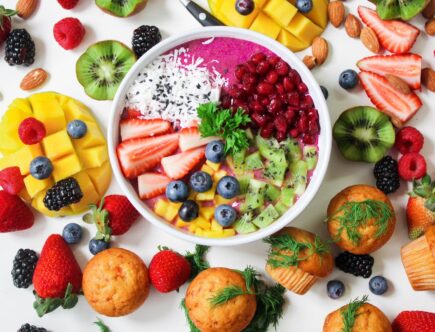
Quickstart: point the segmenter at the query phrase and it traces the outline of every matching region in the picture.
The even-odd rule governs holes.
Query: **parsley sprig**
[[[343,321],[344,325],[342,332],[352,332],[352,329],[355,323],[355,321],[358,315],[357,312],[363,304],[364,305],[368,300],[368,296],[366,295],[360,300],[357,298],[349,303],[347,306],[342,309],[340,313]]]
[[[251,120],[249,116],[240,108],[235,112],[229,109],[220,109],[216,103],[207,103],[199,106],[197,110],[201,122],[199,128],[202,137],[218,136],[223,138],[225,142],[225,153],[233,155],[242,150],[249,147],[249,142],[245,131],[241,127],[248,124]]]

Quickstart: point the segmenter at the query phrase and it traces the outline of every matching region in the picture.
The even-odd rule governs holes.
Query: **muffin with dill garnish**
[[[336,332],[340,331],[349,332],[391,332],[392,330],[390,322],[384,313],[374,305],[367,303],[368,297],[364,296],[361,300],[357,298],[346,305],[331,313],[326,317],[323,328],[323,332]]]
[[[270,244],[270,248],[266,265],[266,271],[277,282],[289,290],[301,295],[305,294],[319,278],[325,277],[331,273],[333,269],[333,258],[330,253],[329,246],[316,235],[307,231],[293,227],[287,227],[263,241]]]
[[[359,255],[372,253],[382,247],[391,237],[394,231],[396,221],[394,209],[388,197],[381,191],[373,186],[365,185],[354,185],[343,190],[332,199],[328,207],[327,227],[333,241],[341,248],[351,253]]]

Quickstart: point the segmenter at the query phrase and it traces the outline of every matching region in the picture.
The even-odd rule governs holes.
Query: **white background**
[[[72,96],[84,102],[94,111],[102,126],[106,129],[111,102],[96,102],[85,95],[75,76],[75,63],[80,54],[94,42],[107,39],[117,39],[129,45],[134,28],[142,24],[157,25],[165,37],[200,26],[176,0],[150,0],[145,10],[133,17],[125,19],[112,17],[99,10],[92,0],[82,0],[72,12],[62,9],[55,0],[44,0],[31,18],[25,21],[14,19],[14,27],[23,27],[29,31],[36,43],[36,62],[31,68],[42,67],[50,73],[50,79],[40,91],[52,90]],[[59,310],[39,319],[32,307],[33,297],[31,288],[24,290],[14,288],[10,274],[13,258],[18,248],[32,248],[39,252],[48,234],[60,232],[68,221],[80,221],[80,217],[54,220],[38,216],[35,226],[28,231],[0,235],[0,303],[1,331],[10,332],[16,331],[22,323],[28,322],[44,327],[53,332],[99,331],[92,323],[98,315],[90,308],[83,297],[72,311]],[[408,242],[404,214],[407,188],[404,183],[399,192],[392,196],[397,214],[397,226],[392,240],[374,255],[375,259],[374,273],[384,275],[390,281],[390,289],[385,296],[370,295],[371,302],[381,308],[391,320],[401,311],[408,309],[435,310],[435,292],[414,292],[410,287],[400,260],[400,247]],[[318,282],[306,296],[300,296],[286,292],[287,306],[277,331],[321,331],[325,316],[355,297],[370,293],[368,289],[368,280],[347,275],[337,270],[327,279],[340,278],[346,284],[346,294],[339,300],[330,300],[326,294],[326,280]],[[371,103],[361,89],[350,92],[343,91],[337,84],[339,73],[343,70],[355,67],[356,61],[370,54],[359,41],[347,37],[344,28],[336,29],[330,25],[324,35],[330,46],[329,60],[321,67],[313,71],[320,84],[325,85],[331,93],[328,101],[332,122],[348,107]],[[371,165],[346,161],[340,155],[334,143],[329,171],[322,187],[310,206],[291,224],[326,235],[326,228],[323,222],[329,200],[340,190],[349,185],[361,183],[374,184]],[[132,315],[121,318],[102,318],[113,332],[160,331],[187,331],[184,315],[178,307],[187,287],[182,286],[180,293],[160,294],[153,290],[145,304]],[[150,225],[145,220],[139,220],[127,235],[116,239],[112,246],[124,247],[135,252],[149,263],[159,244],[169,246],[182,252],[187,249],[193,249],[193,245],[168,236]],[[213,266],[222,266],[242,269],[249,263],[262,272],[266,255],[266,246],[260,242],[233,248],[212,248],[208,257]],[[411,123],[425,134],[426,140],[423,152],[427,159],[430,173],[435,177],[435,130],[435,94],[419,93],[425,104]],[[3,60],[4,46],[0,52],[0,115],[14,98],[28,96],[19,87],[19,82],[29,69],[8,66]],[[52,34],[53,25],[61,19],[69,16],[78,17],[86,27],[86,37],[76,50],[66,52],[55,41]],[[434,39],[422,34],[412,51],[423,55],[425,64],[435,67],[433,51],[435,47]],[[91,256],[86,245],[95,231],[89,226],[81,243],[72,249],[83,268]],[[355,14],[358,2],[371,6],[368,1],[344,2],[348,10]],[[3,4],[9,7],[15,7],[15,0],[4,0]],[[419,28],[423,29],[423,19],[419,18],[413,21]],[[110,193],[120,193],[116,184],[112,183]]]

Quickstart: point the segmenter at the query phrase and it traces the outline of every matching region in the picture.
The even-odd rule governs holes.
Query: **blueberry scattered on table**
[[[382,295],[387,292],[388,288],[388,281],[382,276],[376,276],[372,278],[371,278],[369,282],[369,288],[372,293],[376,295]]]
[[[339,77],[339,84],[342,88],[347,90],[353,88],[358,84],[359,80],[358,75],[354,70],[350,69],[349,69],[342,72]]]
[[[172,202],[183,202],[187,199],[189,195],[189,191],[188,187],[186,183],[180,180],[176,180],[178,181],[173,181],[168,184],[166,188],[166,195],[168,199]]]
[[[91,239],[89,243],[89,251],[94,255],[95,255],[105,250],[110,248],[110,243],[102,240],[95,239]]]
[[[337,299],[343,296],[343,295],[345,291],[345,287],[343,283],[339,280],[332,280],[327,283],[327,292],[328,296],[332,299]]]
[[[329,92],[328,92],[327,88],[321,85],[320,87],[325,99],[326,100],[327,100],[329,96]]]
[[[232,225],[234,223],[237,216],[236,210],[232,207],[228,205],[224,204],[223,204],[221,205],[220,205],[215,209],[214,216],[216,220],[220,225],[224,227],[228,227]]]
[[[71,244],[75,244],[79,243],[82,237],[82,228],[79,224],[75,223],[70,223],[65,226],[63,230],[62,235],[66,243]]]

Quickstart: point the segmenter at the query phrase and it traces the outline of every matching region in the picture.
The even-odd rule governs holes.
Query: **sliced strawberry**
[[[212,141],[221,139],[218,137],[201,137],[201,135],[197,127],[190,127],[188,128],[183,128],[180,132],[180,142],[179,144],[181,151],[187,151],[187,150],[206,145]]]
[[[176,133],[170,134],[153,137],[132,139],[124,142],[118,145],[117,150],[118,159],[124,175],[128,178],[134,178],[143,173],[157,166],[162,159],[163,158],[175,152],[178,147],[179,134]]]
[[[122,115],[122,119],[131,119],[138,118],[142,116],[142,114],[139,110],[131,108],[124,108]]]
[[[421,101],[417,95],[413,93],[408,94],[404,94],[393,88],[384,77],[374,73],[368,72],[360,72],[359,77],[360,81],[366,93],[372,102],[379,110],[384,112],[392,118],[394,124],[399,127],[412,118],[422,105]]]
[[[358,68],[362,71],[369,71],[384,76],[388,74],[396,76],[400,78],[408,84],[413,89],[420,89],[421,85],[422,56],[415,54],[398,54],[396,55],[379,55],[367,57],[360,60],[357,64]]]
[[[170,178],[175,179],[180,179],[187,175],[204,157],[205,153],[205,149],[202,147],[194,149],[192,149],[172,156],[166,157],[161,160],[161,163],[165,172]]]
[[[141,199],[148,199],[153,198],[160,195],[164,193],[166,189],[166,187],[172,180],[168,177],[162,174],[158,173],[144,173],[138,177],[138,188],[139,194]]]
[[[398,20],[391,20],[385,21],[379,18],[375,10],[359,5],[358,10],[359,15],[365,24],[374,30],[382,46],[389,51],[393,53],[406,53],[410,51],[420,33],[419,29],[412,25]]]
[[[148,119],[150,120],[135,118],[133,119],[125,119],[120,122],[120,130],[121,140],[123,141],[134,138],[147,137],[163,134],[167,133],[171,131],[171,122],[161,119]]]

